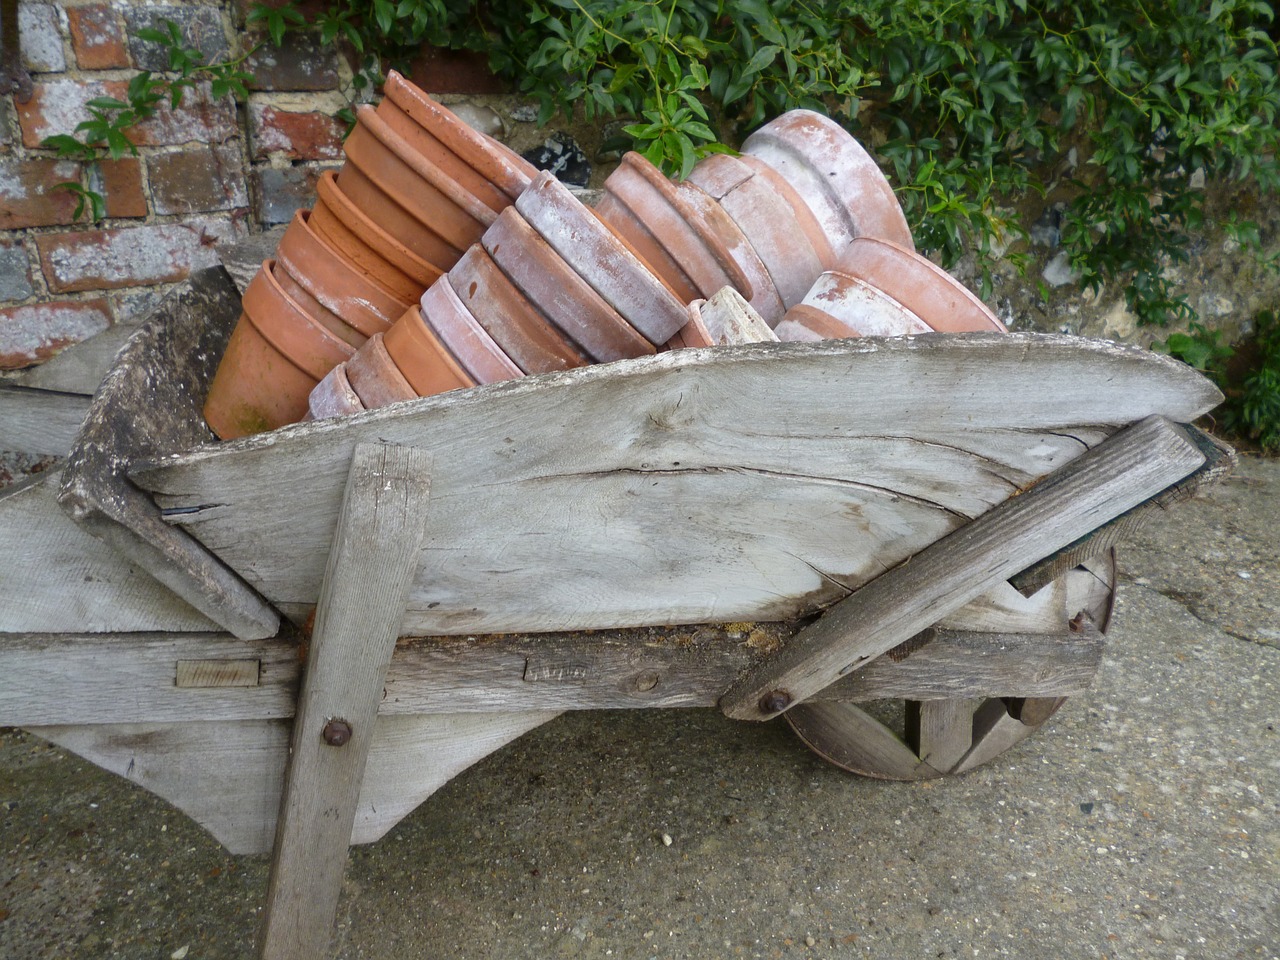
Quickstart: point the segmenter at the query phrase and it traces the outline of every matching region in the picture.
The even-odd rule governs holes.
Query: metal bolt
[[[352,728],[348,722],[339,718],[331,718],[325,725],[322,732],[323,739],[330,746],[340,747],[344,745],[352,738]]]
[[[763,696],[760,700],[758,705],[761,712],[768,714],[782,713],[791,703],[791,697],[786,691],[776,690]]]

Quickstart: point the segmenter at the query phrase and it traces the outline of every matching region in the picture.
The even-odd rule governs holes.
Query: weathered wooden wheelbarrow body
[[[1137,517],[1226,472],[1231,452],[1186,424],[1218,403],[1218,391],[1191,370],[1144,350],[1059,336],[980,334],[688,350],[446,394],[338,420],[301,425],[233,443],[213,444],[198,411],[237,312],[238,294],[223,271],[205,271],[172,297],[126,346],[103,385],[61,474],[7,492],[0,501],[0,538],[9,556],[0,596],[0,723],[26,727],[170,799],[234,852],[276,850],[261,950],[266,957],[318,956],[326,948],[348,843],[373,841],[455,773],[564,709],[715,706],[742,720],[785,715],[810,746],[848,768],[904,779],[963,772],[1025,737],[1097,670],[1115,577],[1110,546]],[[905,700],[905,732],[897,736],[853,704]]]

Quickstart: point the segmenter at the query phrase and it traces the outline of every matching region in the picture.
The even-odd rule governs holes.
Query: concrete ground
[[[1207,498],[1178,508],[1151,525],[1122,555],[1124,577],[1106,661],[1091,692],[1071,700],[1046,728],[990,765],[954,780],[904,785],[860,780],[822,763],[780,724],[735,725],[710,710],[567,715],[527,735],[452,781],[378,843],[352,850],[340,911],[336,954],[342,958],[426,958],[1013,957],[1189,960],[1280,957],[1280,462],[1246,456],[1237,474]],[[249,958],[265,889],[266,857],[232,857],[167,804],[25,733],[0,730],[0,958]]]

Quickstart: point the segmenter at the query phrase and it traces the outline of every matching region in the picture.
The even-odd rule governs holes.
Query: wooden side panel
[[[55,472],[0,493],[0,634],[0,646],[4,646],[4,632],[74,633],[144,631],[216,631],[216,625],[158,582],[79,527],[62,510],[56,500],[61,473]]]
[[[1076,457],[1121,424],[1156,412],[1185,421],[1217,403],[1218,392],[1201,377],[1151,352],[1052,335],[968,335],[761,345],[673,353],[441,395],[333,422],[309,424],[168,458],[132,476],[156,494],[168,520],[188,530],[274,602],[300,618],[315,601],[350,449],[360,439],[426,445],[436,458],[430,531],[401,632],[431,634],[537,631],[678,622],[785,619],[826,605]]]
[[[36,455],[67,456],[89,406],[89,399],[87,395],[10,386],[0,382],[0,450]]]
[[[204,827],[233,854],[259,854],[272,850],[291,726],[287,720],[45,726],[28,728],[38,735],[162,797]],[[351,843],[369,843],[381,837],[422,801],[463,770],[526,731],[557,716],[556,712],[379,717],[359,799]]]

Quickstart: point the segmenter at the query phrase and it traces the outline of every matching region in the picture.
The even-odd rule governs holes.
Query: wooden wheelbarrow
[[[743,721],[784,716],[808,744],[837,764],[875,776],[914,779],[967,771],[1029,735],[1097,670],[1115,582],[1113,544],[1132,523],[1230,469],[1231,450],[1186,425],[1219,402],[1217,389],[1189,368],[1144,350],[1060,336],[983,333],[688,350],[461,391],[224,444],[213,443],[199,415],[204,392],[238,312],[238,293],[225,272],[200,273],[160,308],[117,357],[60,472],[2,495],[0,537],[8,556],[0,601],[0,723],[24,727],[171,800],[234,852],[275,851],[260,949],[264,958],[318,957],[327,951],[348,844],[374,841],[448,779],[489,752],[567,709],[714,706]]]

